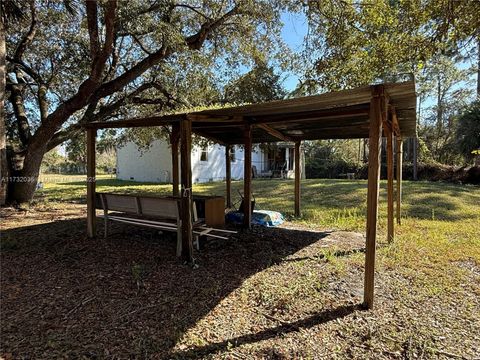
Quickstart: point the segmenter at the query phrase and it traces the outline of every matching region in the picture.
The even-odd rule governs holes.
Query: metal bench
[[[132,225],[142,226],[177,233],[177,256],[181,256],[182,238],[182,221],[180,217],[180,199],[175,197],[160,197],[136,195],[124,194],[100,193],[96,193],[96,207],[103,210],[103,215],[98,216],[103,218],[105,226],[104,237],[108,237],[108,221],[110,220]],[[197,219],[195,208],[193,205],[193,234],[196,240],[197,250],[199,247],[199,237],[205,236],[222,239],[227,239],[223,234],[236,233],[235,231],[207,227],[202,221]],[[128,217],[123,215],[128,214],[135,215],[135,217]],[[116,212],[110,215],[109,211]],[[220,235],[214,233],[220,233]]]

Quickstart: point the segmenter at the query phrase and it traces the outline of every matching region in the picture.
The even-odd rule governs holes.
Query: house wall
[[[172,173],[171,150],[167,141],[161,140],[155,140],[148,150],[141,151],[133,142],[129,142],[117,148],[117,178],[123,180],[133,180],[143,182],[163,182],[170,183],[172,179]],[[191,154],[192,178],[193,183],[202,183],[212,181],[220,181],[225,179],[225,147],[218,145],[209,145],[208,151],[207,161],[200,161],[202,149],[197,146],[193,146]],[[243,179],[244,167],[244,150],[236,145],[235,150],[235,161],[231,162],[231,171],[232,179]],[[264,158],[263,153],[257,145],[252,153],[252,165],[256,167],[258,172],[263,171]]]
[[[121,146],[117,147],[116,174],[117,179],[126,180],[133,180],[143,182],[163,182],[168,183],[172,181],[172,171],[171,150],[167,142],[163,141],[154,141],[149,149],[145,150],[140,150],[133,142],[129,142]]]

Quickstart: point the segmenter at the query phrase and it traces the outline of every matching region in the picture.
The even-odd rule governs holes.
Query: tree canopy
[[[461,152],[469,159],[472,159],[476,154],[478,157],[478,150],[480,150],[480,100],[478,100],[470,105],[468,109],[460,117],[458,121],[459,122],[456,134],[458,147]]]
[[[330,1],[309,1],[308,18],[310,29],[305,55],[307,64],[302,89],[308,93],[322,90],[335,90],[367,84],[381,80],[397,80],[409,73],[413,74],[422,69],[425,63],[435,54],[456,51],[469,46],[479,34],[480,24],[480,2],[465,0],[458,1],[448,0],[404,1],[399,0],[377,1],[355,1],[334,0]]]
[[[267,61],[265,54],[280,55],[280,12],[287,7],[288,1],[267,2],[250,0],[236,1],[203,1],[177,2],[169,0],[129,1],[42,2],[30,0],[22,10],[25,18],[17,24],[7,26],[6,49],[7,70],[6,85],[8,93],[7,120],[9,142],[18,160],[13,171],[22,176],[36,177],[44,153],[79,133],[82,123],[162,111],[182,106],[196,105],[201,94],[201,103],[217,100],[217,90],[209,80],[222,75],[217,69],[231,69],[240,64],[251,64],[254,60]],[[12,196],[20,201],[31,199],[35,184],[16,184]]]

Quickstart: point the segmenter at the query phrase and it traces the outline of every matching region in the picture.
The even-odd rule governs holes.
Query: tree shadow
[[[354,312],[362,309],[361,305],[346,305],[318,313],[303,319],[287,323],[282,323],[281,325],[258,332],[240,336],[204,346],[194,347],[188,350],[176,352],[172,353],[172,357],[181,359],[192,358],[196,358],[227,350],[232,347],[237,347],[243,345],[270,339],[279,336],[296,331],[300,331],[301,328],[308,328],[327,323],[333,320],[340,319]]]
[[[137,357],[147,351],[161,358],[172,356],[172,350],[183,335],[249,277],[279,262],[300,250],[319,241],[329,234],[280,228],[257,228],[239,233],[226,240],[206,242],[204,251],[195,254],[200,268],[193,269],[180,263],[175,256],[175,240],[172,234],[160,235],[153,230],[113,223],[108,239],[102,239],[102,224],[98,222],[99,238],[92,240],[85,237],[86,219],[65,220],[2,231],[2,275],[1,279],[2,329],[1,351],[23,357]],[[258,341],[300,328],[322,323],[348,315],[357,307],[340,307],[298,321],[233,339],[238,344]],[[173,355],[182,357],[222,350],[231,339]]]
[[[433,194],[427,192],[417,197],[415,202],[406,206],[405,207],[404,214],[409,217],[426,220],[434,220],[457,221],[474,218],[474,214],[466,214],[461,212],[458,204],[451,200],[456,198],[448,198],[445,196]]]

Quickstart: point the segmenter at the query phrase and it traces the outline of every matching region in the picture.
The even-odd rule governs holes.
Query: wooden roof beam
[[[266,124],[257,124],[256,126],[264,130],[274,137],[280,140],[285,141],[292,141],[292,138],[273,128]]]
[[[142,127],[146,127],[167,126],[180,121],[182,115],[167,115],[165,116],[157,116],[127,119],[123,120],[109,121],[95,122],[87,123],[82,126],[85,128],[99,129],[112,128],[125,128]]]
[[[323,118],[334,119],[346,118],[360,116],[364,116],[368,117],[369,113],[369,109],[368,106],[362,106],[349,109],[350,108],[330,109],[293,113],[274,115],[267,115],[251,117],[248,121],[252,124],[261,124],[259,123],[270,124],[294,121],[302,122],[315,121],[321,121]]]
[[[198,130],[199,129],[192,129],[192,132],[209,140],[218,144],[222,145],[226,145],[227,143],[211,135]]]
[[[222,123],[220,124],[235,122],[243,121],[244,120],[240,117],[236,116],[218,115],[202,114],[190,113],[192,114],[187,114],[187,118],[193,122],[191,123],[205,123],[203,122],[210,123]]]

